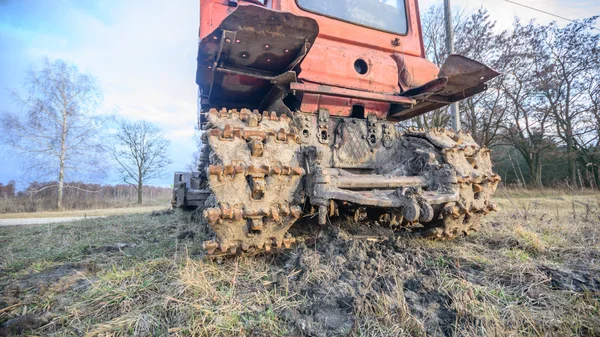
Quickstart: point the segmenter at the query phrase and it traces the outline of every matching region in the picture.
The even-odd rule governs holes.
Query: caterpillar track
[[[314,213],[320,224],[325,225],[328,217],[351,213],[356,221],[373,221],[422,237],[441,240],[452,239],[478,230],[485,215],[497,207],[490,201],[500,179],[493,171],[488,149],[479,147],[468,133],[437,129],[412,129],[400,133],[393,123],[375,118],[357,119],[298,113],[282,114],[243,110],[211,110],[206,113],[207,122],[199,172],[187,175],[177,172],[175,179],[174,206],[197,206],[202,215],[202,221],[213,237],[204,243],[207,254],[217,256],[269,252],[273,249],[290,247],[296,240],[288,234],[289,228],[303,215]]]

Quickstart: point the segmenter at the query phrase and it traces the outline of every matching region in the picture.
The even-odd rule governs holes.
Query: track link
[[[273,248],[289,247],[296,241],[286,234],[289,228],[300,216],[301,210],[294,198],[301,179],[305,173],[303,168],[299,167],[297,157],[300,142],[298,136],[290,126],[290,118],[285,115],[278,116],[275,112],[261,114],[257,111],[244,110],[221,110],[211,109],[208,113],[208,130],[205,134],[205,144],[210,149],[204,164],[200,169],[206,172],[206,177],[212,196],[207,200],[203,213],[204,221],[211,227],[215,239],[205,242],[204,246],[209,255],[232,255],[244,252],[268,252]]]

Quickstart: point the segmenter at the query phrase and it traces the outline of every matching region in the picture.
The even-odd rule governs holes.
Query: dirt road
[[[140,213],[148,213],[155,211],[163,210],[169,208],[169,204],[160,205],[133,207],[106,209],[84,210],[73,210],[49,212],[23,213],[12,213],[0,214],[0,227],[24,225],[31,225],[55,223],[59,223],[79,220],[84,219],[96,218],[117,215]]]
[[[34,225],[54,223],[59,223],[80,220],[84,219],[87,217],[55,217],[53,218],[26,218],[4,219],[0,219],[0,227],[11,226],[30,225]],[[88,216],[87,218],[98,218],[103,216]]]

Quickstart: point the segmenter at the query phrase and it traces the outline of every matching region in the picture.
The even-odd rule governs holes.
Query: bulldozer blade
[[[277,11],[254,5],[240,5],[224,19],[215,31],[203,39],[199,46],[196,82],[200,86],[202,102],[219,101],[230,107],[236,107],[243,101],[246,108],[256,108],[274,85],[283,85],[296,80],[295,73],[289,73],[307,54],[315,40],[319,31],[318,23],[313,18],[298,16],[291,13]],[[254,102],[249,107],[247,102]]]
[[[501,74],[481,63],[460,55],[451,55],[442,66],[437,78],[421,86],[408,90],[400,95],[412,98],[418,101],[416,105],[409,107],[401,105],[393,105],[390,111],[389,118],[396,121],[403,121],[420,115],[472,96],[486,90],[488,85],[485,83]]]

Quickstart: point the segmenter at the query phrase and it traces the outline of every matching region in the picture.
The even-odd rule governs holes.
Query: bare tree
[[[540,64],[538,60],[541,56],[540,45],[545,37],[546,31],[545,27],[536,25],[532,21],[524,26],[517,18],[503,48],[501,60],[506,64],[506,72],[502,87],[506,99],[507,115],[503,125],[505,129],[504,140],[521,153],[528,167],[532,183],[535,187],[542,188],[542,178],[543,160],[555,146],[550,133],[551,125],[551,111],[542,103],[543,97],[536,88],[537,79],[536,73],[540,72]]]
[[[561,28],[554,22],[544,28],[544,38],[540,39],[539,50],[540,57],[536,59],[538,65],[535,73],[537,88],[544,98],[543,104],[549,109],[552,114],[556,130],[556,134],[565,145],[568,164],[569,178],[575,185],[578,181],[577,176],[576,161],[582,146],[578,143],[578,139],[585,138],[589,131],[587,127],[589,119],[590,106],[589,87],[590,83],[594,79],[590,76],[600,65],[600,35],[591,32],[590,27],[595,24],[597,16],[580,22],[576,21]]]
[[[519,151],[527,165],[532,186],[541,187],[543,181],[565,181],[593,187],[600,185],[600,84],[600,35],[591,29],[598,17],[573,22],[565,26],[560,26],[555,22],[545,25],[538,24],[534,21],[524,24],[517,19],[511,29],[500,31],[490,18],[486,10],[482,8],[468,15],[455,10],[454,29],[457,53],[479,61],[499,71],[502,75],[489,82],[487,91],[459,102],[463,128],[470,131],[477,142],[488,146],[503,145]],[[433,6],[423,14],[423,37],[427,58],[439,66],[448,57],[444,42],[445,34],[442,6]],[[448,126],[449,116],[445,109],[438,109],[407,122],[422,127]],[[497,163],[507,158],[497,158]]]
[[[104,170],[102,158],[103,150],[98,138],[105,118],[97,113],[102,97],[101,92],[94,77],[88,74],[80,73],[77,67],[62,60],[50,61],[46,58],[40,71],[31,70],[23,84],[26,94],[22,96],[13,91],[13,96],[22,109],[21,113],[5,112],[0,117],[0,140],[12,147],[18,154],[23,163],[25,172],[37,179],[51,177],[58,182],[51,186],[57,188],[56,208],[62,208],[63,190],[67,179],[81,178],[85,174],[102,174]]]
[[[114,135],[115,143],[112,152],[113,157],[120,166],[123,181],[128,184],[132,185],[136,188],[138,196],[137,204],[142,204],[142,197],[144,182],[153,179],[163,177],[165,172],[161,171],[172,162],[168,155],[168,149],[170,145],[170,141],[166,139],[159,128],[155,125],[146,121],[142,121],[132,122],[120,119],[117,133]]]
[[[197,131],[194,136],[194,139],[196,143],[196,149],[197,149],[192,155],[192,161],[186,166],[186,170],[191,171],[198,171],[199,164],[201,160],[204,145],[202,139],[202,131]]]
[[[443,5],[436,5],[431,7],[422,14],[422,27],[425,53],[427,58],[440,68],[448,56],[448,52],[446,48],[445,39],[446,34],[445,29]],[[443,107],[416,117],[406,122],[405,124],[421,128],[446,127],[450,125],[450,114],[447,107]],[[455,33],[460,30],[460,27],[463,21],[463,11],[453,7],[453,24]]]
[[[457,53],[466,56],[490,66],[501,73],[505,72],[506,65],[502,58],[502,47],[506,44],[508,32],[496,30],[496,22],[491,19],[487,10],[481,8],[464,19],[458,29],[456,36]],[[504,74],[488,82],[488,90],[478,95],[473,96],[460,102],[461,119],[464,128],[470,131],[474,139],[480,144],[486,146],[492,146],[498,141],[506,111],[505,96],[502,90]]]
[[[455,7],[453,21],[457,53],[469,57],[498,69],[502,72],[499,49],[506,39],[506,32],[496,33],[495,24],[485,9],[480,9],[469,15],[465,15],[464,11]],[[489,84],[490,89],[486,92],[460,102],[461,118],[465,129],[470,131],[477,142],[486,146],[491,146],[497,141],[504,115],[506,111],[501,88],[503,77],[499,77]],[[442,4],[430,7],[423,15],[423,34],[425,51],[428,59],[440,67],[449,55],[445,43],[445,35],[444,12]],[[445,107],[419,116],[412,121],[416,126],[425,128],[434,127],[445,127],[449,125],[450,115]]]
[[[578,137],[578,144],[580,144],[580,149],[582,162],[581,164],[586,168],[586,172],[589,176],[590,184],[600,188],[600,66],[590,74],[590,79],[587,92],[589,103],[588,113],[589,117],[586,122],[587,126],[587,131],[582,136]]]

